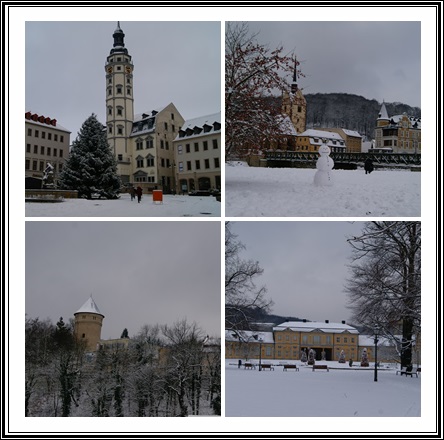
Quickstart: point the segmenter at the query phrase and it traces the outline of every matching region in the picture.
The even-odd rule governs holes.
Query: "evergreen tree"
[[[108,199],[113,199],[117,198],[121,186],[119,178],[117,174],[117,165],[116,160],[107,142],[106,133],[103,126],[97,119],[96,115],[92,114],[82,125],[77,137],[73,144],[69,157],[61,174],[61,188],[68,189],[77,190],[79,197],[85,197],[90,200],[93,194],[97,194]]]

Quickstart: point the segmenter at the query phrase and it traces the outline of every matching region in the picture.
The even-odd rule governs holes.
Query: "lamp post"
[[[261,371],[261,348],[263,340],[260,336],[259,341],[259,371]]]
[[[374,338],[375,350],[374,359],[375,363],[374,370],[374,381],[376,382],[378,381],[377,376],[377,347],[379,330],[379,326],[377,324],[374,329]]]

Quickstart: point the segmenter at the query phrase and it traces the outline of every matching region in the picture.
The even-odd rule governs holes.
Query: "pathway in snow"
[[[25,203],[25,212],[27,217],[220,217],[221,213],[221,202],[218,202],[214,196],[207,197],[172,195],[163,195],[163,204],[153,202],[151,194],[143,196],[140,205],[137,200],[131,201],[129,194],[122,194],[120,198],[116,200],[103,200],[67,199],[63,202],[59,203]]]

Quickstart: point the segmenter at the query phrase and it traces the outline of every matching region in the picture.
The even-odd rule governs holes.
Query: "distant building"
[[[384,148],[390,148],[395,153],[421,154],[421,119],[410,116],[406,114],[389,117],[386,107],[383,101],[376,123],[375,134],[375,148],[379,149]]]
[[[106,121],[107,139],[117,159],[117,171],[123,184],[138,184],[146,190],[161,189],[166,193],[175,192],[178,182],[178,171],[173,144],[185,122],[183,117],[172,102],[138,115],[134,115],[133,73],[134,69],[132,58],[124,44],[124,35],[119,22],[113,34],[114,44],[106,60],[105,68],[106,90]],[[198,171],[205,170],[207,157],[189,159],[193,162],[193,178],[189,176],[179,178],[187,181],[188,189],[192,183],[196,189],[205,189],[198,186],[200,181],[202,185],[207,186],[206,176],[199,176],[200,180],[196,180]],[[212,162],[207,170],[215,170],[215,153],[207,159]],[[212,186],[217,176],[214,172]],[[151,78],[154,88],[156,79]],[[217,150],[220,159],[220,144]],[[187,164],[183,164],[186,172]],[[200,165],[200,170],[195,169]]]
[[[173,143],[175,155],[175,159],[172,165],[176,167],[174,175],[178,175],[174,187],[176,193],[184,193],[198,189],[205,190],[221,188],[221,166],[220,162],[221,138],[221,112],[185,121]]]
[[[296,151],[307,152],[317,152],[322,144],[323,146],[323,140],[326,140],[326,145],[330,148],[331,152],[345,152],[346,148],[345,141],[338,133],[333,132],[324,130],[319,130],[309,129],[297,135],[296,144]]]
[[[53,176],[56,183],[69,153],[70,137],[70,131],[59,124],[56,119],[28,111],[25,114],[25,176],[40,179],[42,178],[48,163],[53,167]]]
[[[296,132],[301,133],[306,130],[306,123],[307,105],[306,100],[302,93],[301,89],[298,87],[297,78],[297,61],[295,58],[293,77],[290,89],[290,91],[284,91],[282,97],[282,114],[288,116]]]
[[[369,361],[374,360],[374,341],[373,336],[360,335],[358,330],[342,321],[341,323],[331,323],[327,320],[323,322],[285,322],[277,326],[273,327],[272,331],[225,331],[225,355],[227,359],[253,359],[289,361],[294,360],[300,360],[303,351],[308,354],[309,349],[315,350],[317,360],[338,361],[342,350],[347,360],[351,359],[355,362],[360,361],[363,349],[367,350]],[[392,362],[400,358],[393,343],[380,336],[378,346],[378,357],[380,361]],[[416,362],[420,363],[420,349],[419,344],[414,356]]]
[[[345,152],[350,153],[358,153],[362,152],[362,144],[363,142],[362,137],[359,133],[355,131],[342,128],[321,128],[318,130],[323,130],[337,133],[344,139],[345,143]]]
[[[74,333],[78,341],[84,341],[86,345],[86,351],[91,352],[96,351],[99,345],[99,342],[101,338],[101,329],[104,316],[98,308],[91,295],[86,302],[74,313],[75,318]]]

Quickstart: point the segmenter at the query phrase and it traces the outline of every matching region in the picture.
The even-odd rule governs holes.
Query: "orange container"
[[[152,195],[153,193],[153,202],[158,202],[163,203],[163,194],[162,190],[153,190]]]

